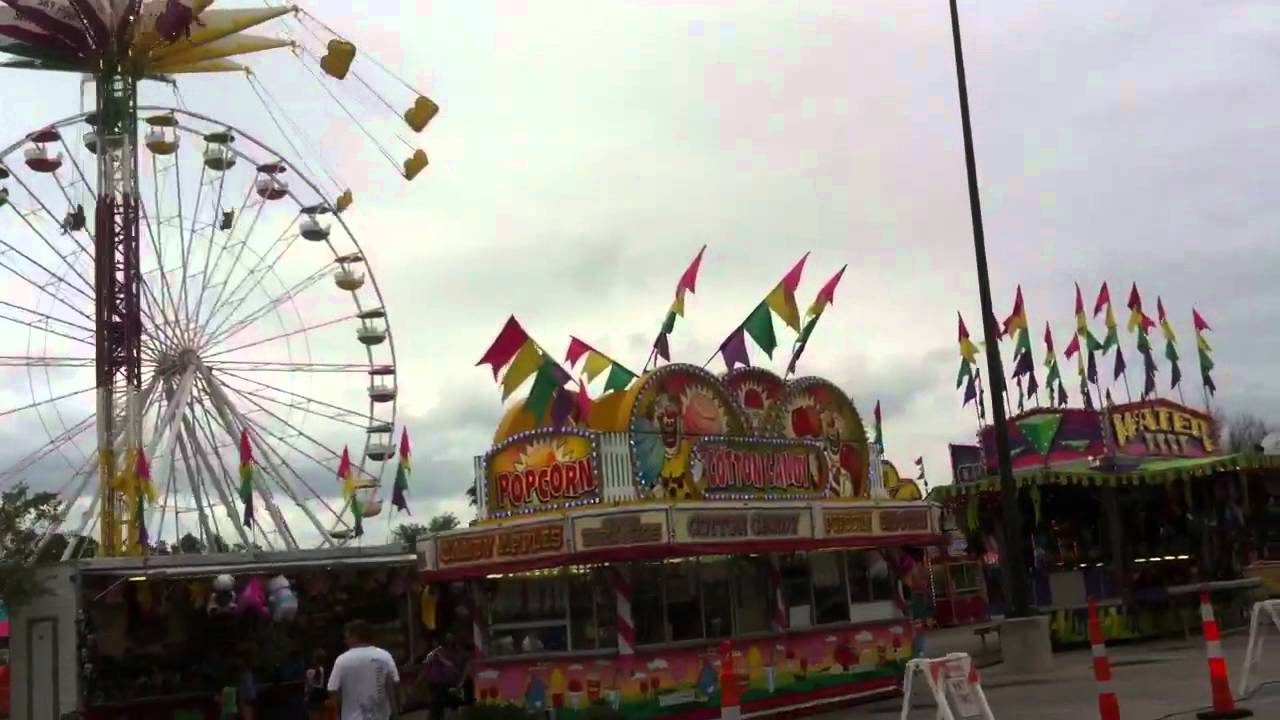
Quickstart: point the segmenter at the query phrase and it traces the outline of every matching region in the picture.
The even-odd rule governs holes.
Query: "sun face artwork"
[[[697,437],[708,435],[743,434],[744,424],[734,408],[731,399],[715,377],[703,370],[692,366],[672,365],[652,374],[641,389],[633,405],[630,427],[633,440],[634,464],[640,491],[654,499],[695,500],[702,496],[701,463],[694,462],[692,450]]]
[[[827,495],[831,497],[869,498],[868,451],[865,430],[855,408],[845,395],[827,381],[814,378],[793,381],[786,394],[770,414],[768,426],[783,437],[817,439],[823,443],[830,468]]]

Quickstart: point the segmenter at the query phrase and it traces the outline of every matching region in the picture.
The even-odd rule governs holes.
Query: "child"
[[[304,694],[309,720],[328,720],[332,717],[331,704],[327,687],[327,677],[325,669],[327,665],[327,657],[323,650],[315,650],[312,655],[311,662],[306,671],[304,687]]]

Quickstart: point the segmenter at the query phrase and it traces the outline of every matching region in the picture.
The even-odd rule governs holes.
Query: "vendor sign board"
[[[840,508],[822,507],[819,523],[821,533],[820,537],[828,538],[879,535],[895,535],[929,533],[933,527],[930,508],[924,507],[882,508],[878,509],[860,508]]]
[[[435,561],[439,570],[478,564],[512,562],[565,554],[568,550],[566,524],[563,520],[512,526],[480,533],[466,532],[436,537]]]
[[[1007,432],[1013,469],[1051,466],[1085,460],[1104,454],[1106,450],[1103,428],[1104,420],[1100,413],[1092,410],[1071,408],[1037,408],[1009,418]],[[988,426],[981,432],[981,445],[985,460],[983,475],[992,475],[999,472],[994,427]],[[953,468],[956,462],[953,449]]]
[[[822,444],[814,441],[713,436],[702,438],[695,443],[691,457],[692,473],[706,500],[785,500],[818,499],[824,496],[828,469],[827,460]]]
[[[1108,423],[1118,454],[1133,457],[1161,456],[1185,458],[1203,457],[1218,453],[1215,423],[1211,417],[1199,411],[1165,400],[1148,401],[1115,406],[1108,411]]]
[[[673,510],[674,535],[676,543],[709,543],[760,540],[780,540],[812,537],[812,519],[810,508],[762,509],[750,509],[724,508],[726,509]]]
[[[596,433],[572,428],[540,430],[518,434],[493,449],[485,458],[485,475],[488,509],[491,516],[497,517],[547,511],[597,503],[601,499],[600,455]]]
[[[575,517],[573,522],[574,547],[578,552],[650,545],[665,544],[669,536],[666,510],[651,510]]]

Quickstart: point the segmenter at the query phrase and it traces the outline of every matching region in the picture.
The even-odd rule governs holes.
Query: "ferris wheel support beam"
[[[193,424],[188,416],[184,415],[182,422],[187,443],[190,448],[190,453],[198,460],[198,464],[205,474],[209,476],[221,503],[228,517],[245,547],[249,547],[252,539],[247,535],[239,517],[236,516],[236,507],[226,490],[217,480],[218,474],[209,462]]]
[[[141,329],[137,147],[137,81],[117,65],[104,67],[96,76],[96,131],[104,140],[97,155],[98,194],[94,222],[94,286],[97,294],[95,311],[99,466],[101,501],[100,544],[104,556],[122,555],[126,550],[142,552],[135,539],[122,537],[121,516],[127,514],[128,499],[122,497],[112,482],[116,472],[116,454],[111,440],[115,435],[117,397],[124,398],[124,436],[126,449],[139,447],[141,439],[141,419],[137,399],[141,386]],[[130,532],[137,532],[130,522]]]
[[[201,369],[202,380],[219,419],[229,438],[236,439],[235,429],[238,423],[242,428],[248,428],[248,422],[234,407],[228,400],[221,387],[203,365]],[[281,531],[290,549],[296,549],[296,543],[287,529],[287,525],[276,503],[272,492],[267,484],[263,483],[258,488],[272,520]],[[252,441],[254,435],[251,431],[250,436]]]

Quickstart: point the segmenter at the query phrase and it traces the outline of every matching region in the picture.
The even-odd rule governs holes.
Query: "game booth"
[[[739,368],[720,377],[692,364],[660,367],[572,412],[559,426],[517,402],[502,419],[491,450],[475,460],[478,521],[471,527],[440,534],[418,544],[423,574],[442,606],[462,606],[439,624],[468,636],[477,653],[474,668],[478,702],[574,718],[593,705],[607,705],[629,718],[719,718],[721,642],[731,639],[744,716],[812,710],[896,692],[916,637],[905,592],[923,559],[923,548],[942,541],[935,514],[911,480],[887,480],[851,399],[832,382],[814,377],[786,380],[762,368]]]
[[[346,621],[361,618],[373,625],[378,645],[388,650],[406,669],[422,651],[419,604],[422,580],[416,571],[417,555],[402,546],[308,550],[304,551],[134,557],[86,560],[39,568],[47,593],[29,606],[13,608],[13,718],[58,718],[77,710],[85,720],[215,720],[224,716],[222,688],[236,685],[244,670],[250,670],[257,686],[258,717],[284,718],[306,713],[301,705],[304,671],[313,651],[324,651],[330,663],[344,649],[343,628]],[[58,707],[36,699],[53,697]]]
[[[1072,408],[1036,408],[1009,419],[1008,435],[1028,548],[1027,561],[1036,607],[1051,616],[1053,639],[1061,644],[1085,642],[1087,598],[1099,598],[1107,637],[1121,639],[1185,633],[1199,624],[1192,616],[1200,587],[1210,587],[1224,623],[1243,619],[1244,609],[1263,593],[1261,579],[1247,569],[1265,559],[1271,531],[1267,521],[1280,473],[1280,457],[1258,453],[1223,454],[1212,416],[1168,400],[1154,399],[1105,407],[1102,411]],[[988,426],[981,431],[978,445],[952,447],[957,482],[930,493],[967,536],[969,557],[980,559],[988,573],[992,613],[1002,613],[1004,606],[999,559],[1003,533],[994,429]]]

